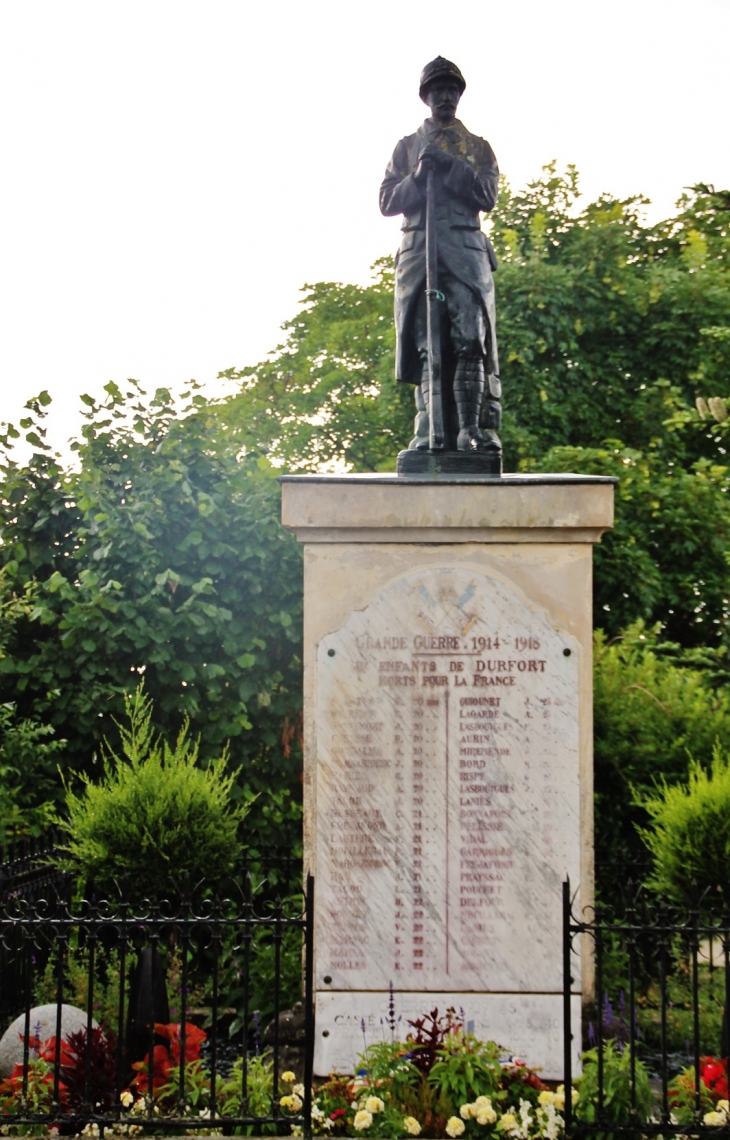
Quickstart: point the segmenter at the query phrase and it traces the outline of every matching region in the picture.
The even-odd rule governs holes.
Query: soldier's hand
[[[443,175],[451,168],[452,160],[450,156],[440,148],[432,144],[428,144],[420,154],[418,164],[414,174],[414,179],[420,188],[425,183],[427,175],[429,169],[439,170]]]

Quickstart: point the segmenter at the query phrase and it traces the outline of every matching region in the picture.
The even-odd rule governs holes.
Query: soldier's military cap
[[[463,94],[466,84],[460,69],[455,64],[443,57],[438,56],[424,67],[420,77],[419,96],[425,102],[425,91],[435,80],[448,79],[456,81],[459,85]]]

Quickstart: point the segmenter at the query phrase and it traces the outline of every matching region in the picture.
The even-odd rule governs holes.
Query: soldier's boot
[[[427,450],[429,446],[429,397],[430,393],[428,367],[424,364],[421,383],[415,386],[416,415],[414,425],[414,437],[408,445],[408,450]]]
[[[455,372],[453,387],[458,417],[459,430],[457,440],[457,451],[483,451],[487,446],[480,425],[485,383],[483,361],[459,358]]]
[[[491,374],[487,380],[487,386],[486,398],[483,402],[480,422],[485,440],[485,446],[487,450],[502,451],[501,441],[497,433],[500,427],[502,410],[499,400],[501,393],[501,382],[498,376]]]

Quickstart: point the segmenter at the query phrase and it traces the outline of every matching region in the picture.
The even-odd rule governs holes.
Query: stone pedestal
[[[593,903],[591,582],[592,545],[613,522],[613,480],[579,475],[440,478],[353,475],[283,477],[282,520],[304,545],[305,863],[316,879],[315,959],[316,1031],[315,1072],[352,1071],[357,1051],[384,1036],[390,984],[403,1022],[434,1009],[456,1008],[477,1034],[509,1046],[550,1078],[562,1077],[562,993],[561,884],[568,875],[582,907]],[[593,998],[591,949],[584,946],[574,962],[574,1050],[580,1053],[580,1001]]]

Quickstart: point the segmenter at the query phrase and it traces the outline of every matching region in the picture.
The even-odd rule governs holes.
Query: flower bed
[[[565,1131],[564,1115],[565,1095],[562,1086],[552,1090],[540,1080],[539,1075],[494,1042],[485,1042],[466,1031],[452,1009],[441,1017],[436,1010],[414,1022],[405,1042],[396,1040],[396,1024],[391,1010],[390,1040],[372,1045],[361,1055],[354,1078],[333,1075],[315,1091],[312,1106],[312,1130],[315,1135],[328,1135],[395,1138],[405,1136],[442,1137],[510,1136],[517,1140],[544,1136],[549,1140],[557,1140]],[[281,1099],[281,1106],[289,1110],[292,1094]],[[302,1135],[301,1125],[292,1127],[293,1135]]]
[[[193,1023],[155,1025],[156,1042],[151,1054],[133,1065],[127,1085],[119,1091],[118,1048],[112,1035],[95,1028],[88,1051],[85,1030],[64,1039],[32,1040],[27,1068],[20,1064],[0,1086],[0,1134],[98,1136],[101,1129],[113,1135],[167,1135],[194,1130],[197,1135],[281,1135],[284,1130],[297,1137],[311,1133],[317,1136],[379,1138],[420,1137],[425,1140],[485,1137],[494,1140],[559,1140],[576,1129],[585,1136],[639,1135],[644,1124],[649,1132],[677,1136],[717,1135],[717,1129],[730,1129],[727,1063],[723,1058],[701,1057],[698,1088],[693,1066],[689,1066],[669,1084],[666,1110],[654,1096],[646,1069],[625,1044],[612,1041],[583,1055],[583,1075],[575,1081],[567,1104],[565,1086],[549,1087],[533,1069],[495,1043],[478,1039],[450,1009],[443,1017],[435,1010],[410,1025],[405,1041],[397,1040],[394,1016],[385,1030],[391,1038],[371,1045],[361,1054],[355,1076],[334,1074],[310,1091],[292,1070],[275,1080],[272,1054],[237,1058],[226,1075],[216,1074],[200,1053],[207,1034]]]

